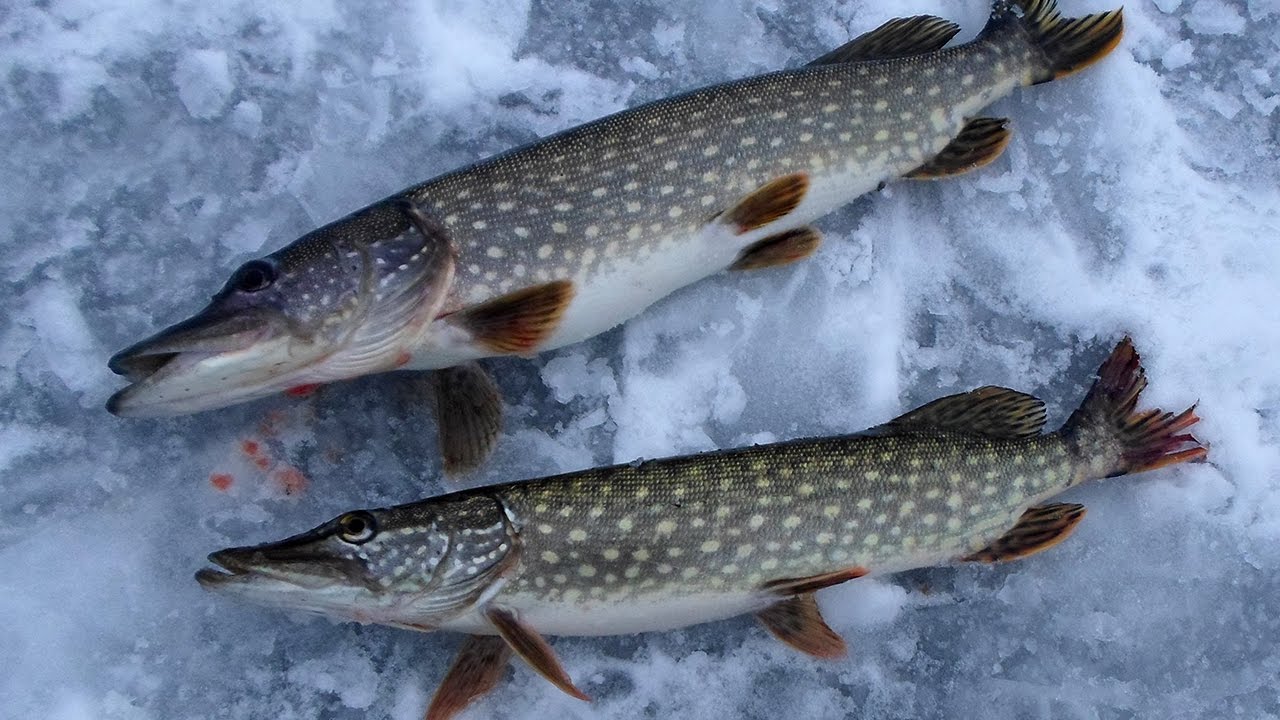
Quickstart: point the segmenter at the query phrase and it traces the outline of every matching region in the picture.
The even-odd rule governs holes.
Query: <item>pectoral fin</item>
[[[496,353],[526,355],[535,353],[540,345],[554,332],[574,293],[573,282],[562,280],[526,288],[493,299],[449,315],[446,319],[450,324],[468,331],[476,342]]]
[[[812,592],[869,574],[869,569],[859,566],[855,566],[828,573],[806,577],[781,579],[769,582],[764,585],[764,589],[782,596],[798,595]]]
[[[802,227],[767,237],[744,249],[729,269],[735,271],[760,269],[785,265],[805,258],[814,253],[821,242],[821,235],[816,229],[809,227]]]
[[[522,623],[513,612],[501,608],[491,607],[484,612],[503,640],[509,645],[512,650],[542,676],[568,695],[584,701],[590,701],[590,697],[577,688],[560,663],[549,644],[535,631]]]
[[[499,636],[467,636],[446,676],[437,690],[425,715],[425,720],[450,720],[477,699],[492,691],[501,679],[512,653],[509,645]]]
[[[807,173],[799,172],[779,177],[767,183],[748,195],[725,213],[723,221],[731,227],[739,235],[764,226],[790,214],[801,203],[809,188],[810,181]]]
[[[436,371],[433,376],[438,435],[444,470],[451,475],[473,470],[483,463],[493,451],[502,425],[502,401],[496,384],[492,378],[479,364],[473,362]]]
[[[941,50],[959,31],[959,25],[938,17],[924,15],[893,19],[810,62],[809,66],[898,58]]]
[[[817,605],[813,593],[805,593],[778,602],[756,613],[757,619],[777,638],[792,648],[819,658],[832,659],[844,656],[847,652],[847,647],[843,639],[826,624]]]
[[[1016,559],[1028,556],[1052,547],[1068,537],[1083,518],[1086,511],[1083,505],[1059,503],[1029,508],[1025,511],[1013,528],[987,546],[960,559],[966,561],[991,563]]]
[[[955,138],[934,158],[904,176],[913,179],[938,179],[964,173],[989,164],[1001,155],[1009,142],[1011,135],[1007,128],[1008,118],[972,118],[962,129],[959,135]]]

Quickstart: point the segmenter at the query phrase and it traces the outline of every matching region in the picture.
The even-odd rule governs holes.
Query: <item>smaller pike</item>
[[[1057,432],[1043,434],[1044,403],[1014,390],[990,386],[940,399],[861,434],[789,442],[597,469],[461,492],[390,508],[354,511],[282,542],[223,550],[208,557],[220,569],[203,569],[195,577],[205,587],[269,605],[423,631],[450,630],[470,635],[432,702],[427,719],[448,719],[495,686],[513,652],[567,694],[586,700],[541,634],[598,636],[665,630],[752,612],[783,643],[820,658],[843,656],[845,642],[823,622],[814,591],[852,579],[959,560],[995,563],[1048,549],[1068,536],[1085,513],[1082,505],[1045,502],[1085,480],[1134,473],[1205,458],[1208,451],[1185,431],[1199,420],[1190,408],[1178,414],[1134,410],[1147,380],[1127,338],[1110,355],[1080,407]]]
[[[578,342],[610,329],[682,286],[723,270],[749,270],[793,263],[817,250],[821,236],[811,222],[897,177],[932,179],[963,173],[994,161],[1009,142],[1008,120],[980,116],[982,109],[1021,86],[1048,82],[1076,72],[1108,55],[1124,31],[1120,10],[1066,19],[1051,0],[996,0],[988,24],[972,42],[946,47],[960,27],[939,17],[920,16],[890,21],[802,67],[715,85],[617,113],[419,184],[315,231],[276,252],[241,266],[202,312],[118,353],[108,365],[133,382],[109,400],[108,410],[123,417],[185,414],[393,369],[431,371],[445,471],[475,467],[488,455],[500,428],[501,404],[494,382],[476,362],[493,356],[535,354]]]

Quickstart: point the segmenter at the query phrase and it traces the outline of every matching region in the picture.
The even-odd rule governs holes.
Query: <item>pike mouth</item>
[[[124,351],[112,357],[108,362],[108,366],[111,371],[126,378],[131,382],[136,383],[141,382],[156,374],[181,354],[177,352],[162,352],[146,354],[131,353]]]
[[[210,568],[203,568],[196,572],[195,578],[200,585],[207,589],[214,588],[252,575],[254,571],[243,562],[237,559],[237,555],[225,550],[212,553],[207,557],[208,561],[218,567]]]

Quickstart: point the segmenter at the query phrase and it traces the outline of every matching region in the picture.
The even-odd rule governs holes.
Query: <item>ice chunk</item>
[[[190,114],[197,119],[209,119],[221,113],[234,89],[229,66],[227,52],[215,49],[197,49],[185,53],[179,58],[174,75],[174,81],[178,88],[179,97]]]

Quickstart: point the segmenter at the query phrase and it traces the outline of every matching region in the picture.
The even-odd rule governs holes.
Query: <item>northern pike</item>
[[[127,417],[184,414],[389,370],[444,370],[433,376],[445,469],[475,466],[488,454],[500,428],[501,404],[495,385],[475,361],[500,355],[529,355],[574,343],[608,330],[683,286],[725,269],[746,270],[787,264],[812,254],[821,241],[814,220],[895,178],[937,178],[964,172],[994,161],[1010,140],[1006,120],[977,116],[983,108],[1021,86],[1042,83],[1071,74],[1105,56],[1119,42],[1123,24],[1120,10],[1064,19],[1052,0],[997,0],[986,28],[972,42],[945,48],[959,26],[931,15],[896,19],[801,67],[715,85],[614,114],[410,187],[239,267],[203,311],[114,355],[109,367],[133,382],[109,399],[108,410]]]
[[[1178,414],[1135,408],[1147,381],[1135,350],[1126,337],[1105,361],[1084,401],[1058,431],[1045,434],[1045,404],[1028,394],[990,386],[936,400],[862,434],[787,442],[602,468],[469,490],[392,508],[356,510],[282,542],[216,551],[195,578],[205,587],[269,605],[416,630],[452,630],[470,635],[432,702],[427,718],[444,720],[495,685],[513,652],[566,693],[585,699],[541,635],[596,636],[664,630],[752,613],[778,638],[802,652],[829,659],[845,654],[845,642],[825,624],[813,596],[816,590],[853,579],[960,560],[990,562],[1020,558],[1064,540],[1084,515],[1083,505],[1045,502],[1086,480],[1134,473],[1205,458],[1208,451],[1186,430],[1199,421],[1192,407]]]

